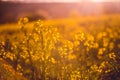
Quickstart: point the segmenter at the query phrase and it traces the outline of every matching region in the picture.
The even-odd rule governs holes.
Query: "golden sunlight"
[[[0,16],[1,14],[0,21],[0,80],[114,80],[120,80],[120,22],[120,4],[119,0],[0,0]]]
[[[38,2],[118,2],[120,0],[1,0],[4,1],[19,2],[29,2],[27,3],[31,2],[29,3],[33,2],[35,3]]]

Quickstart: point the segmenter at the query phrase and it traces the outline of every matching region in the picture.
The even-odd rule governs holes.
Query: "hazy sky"
[[[89,1],[90,2],[114,2],[118,1],[116,2],[120,1],[120,0],[1,0],[4,1],[16,1],[20,2],[18,1],[23,2],[81,2],[81,1],[85,2]]]

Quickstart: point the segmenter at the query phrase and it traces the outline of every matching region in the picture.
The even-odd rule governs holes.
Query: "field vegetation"
[[[43,21],[39,20],[34,22],[29,22],[29,20],[27,17],[21,18],[18,22],[18,23],[0,25],[0,80],[120,80],[120,15],[101,15],[103,16],[98,16],[78,17],[74,17],[62,19],[56,19]]]

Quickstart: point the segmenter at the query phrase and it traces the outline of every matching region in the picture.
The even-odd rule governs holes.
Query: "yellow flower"
[[[21,65],[19,63],[17,66],[17,70],[21,69]]]
[[[100,64],[99,68],[102,69],[105,67],[106,62],[104,61]]]
[[[54,58],[51,58],[51,62],[53,63],[57,63],[56,62]]]
[[[104,72],[107,73],[108,73],[112,70],[109,69]]]
[[[103,41],[103,46],[106,47],[108,46],[109,40],[108,38],[104,38]]]
[[[116,56],[114,52],[113,52],[109,54],[109,58],[111,59],[115,59]]]
[[[24,24],[28,23],[29,19],[26,17],[22,18],[21,17],[19,21],[18,24],[22,25],[26,25]]]
[[[70,51],[71,50],[73,49],[73,43],[69,41],[66,41],[66,44]]]
[[[80,43],[80,42],[76,40],[75,42],[74,40],[74,45],[75,47],[79,45]]]
[[[82,41],[85,40],[85,34],[83,33],[79,33],[75,34],[75,39],[78,40]]]
[[[112,41],[109,45],[109,49],[112,50],[114,47],[114,43]]]
[[[98,52],[98,55],[102,55],[105,50],[107,49],[104,48],[100,48]]]
[[[94,36],[89,34],[88,33],[87,40],[90,41],[94,41]]]
[[[76,55],[70,54],[69,53],[68,58],[69,60],[76,59]]]

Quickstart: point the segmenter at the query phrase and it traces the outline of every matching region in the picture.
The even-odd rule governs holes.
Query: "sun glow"
[[[93,2],[119,2],[120,0],[90,0]]]
[[[116,2],[120,1],[120,0],[1,0],[4,1],[8,1],[21,2]]]
[[[31,2],[29,3],[34,2],[32,3],[37,2],[116,2],[120,1],[120,0],[2,0],[0,1],[5,1],[18,2]]]
[[[29,3],[34,2],[80,2],[84,0],[3,0],[1,1],[6,1],[19,2],[31,2]]]

